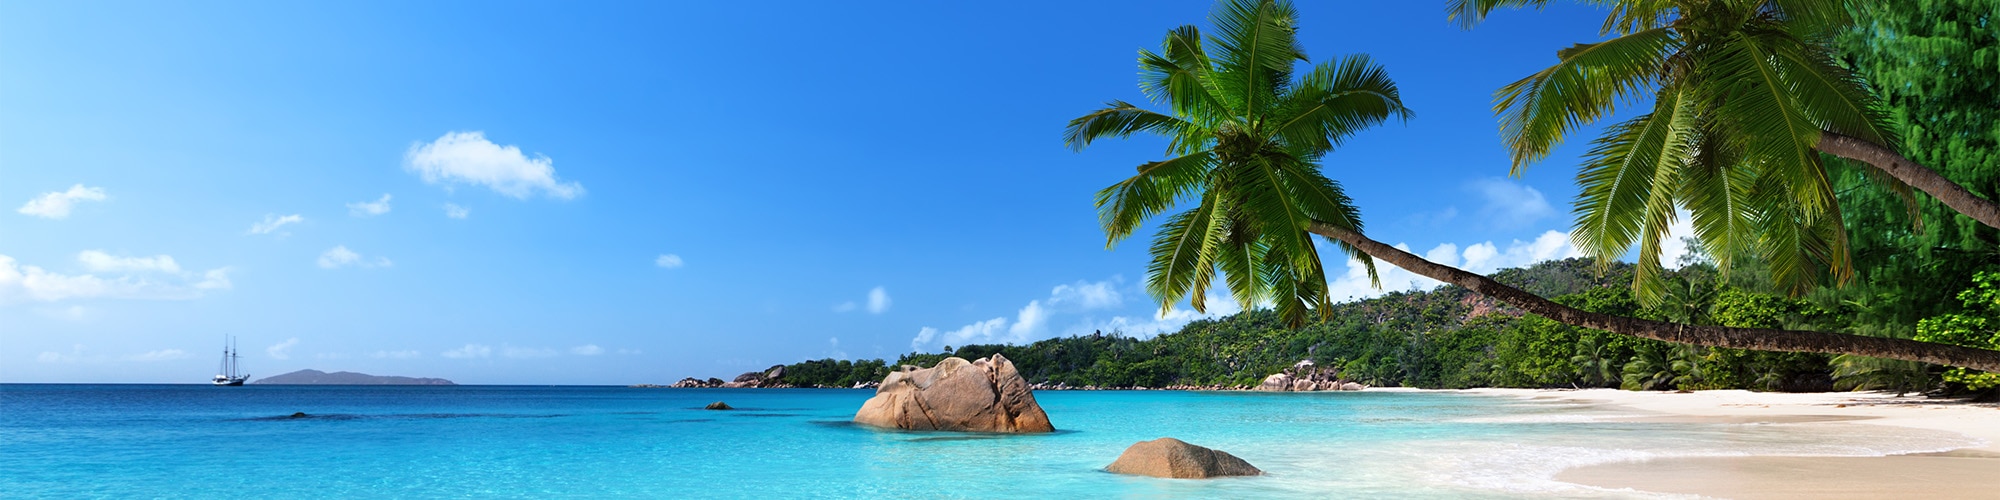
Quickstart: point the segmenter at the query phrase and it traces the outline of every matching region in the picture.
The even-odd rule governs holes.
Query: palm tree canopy
[[[1769,262],[1774,281],[1796,294],[1829,280],[1844,281],[1851,275],[1846,239],[1828,172],[1816,147],[1823,132],[1840,134],[1893,148],[1897,141],[1862,81],[1834,62],[1825,41],[1848,22],[1846,0],[1595,0],[1585,2],[1610,8],[1603,30],[1615,38],[1560,50],[1557,64],[1499,89],[1495,106],[1516,176],[1529,164],[1544,158],[1577,127],[1611,115],[1619,104],[1652,100],[1649,112],[1608,127],[1594,143],[1579,173],[1573,240],[1583,252],[1605,263],[1622,256],[1636,243],[1639,247],[1635,288],[1643,302],[1656,305],[1663,297],[1660,256],[1669,227],[1685,210],[1699,244],[1724,267],[1735,254],[1756,254]],[[1468,28],[1499,7],[1542,7],[1546,0],[1452,0],[1448,17]],[[1878,180],[1906,197],[1909,186],[1884,176]]]
[[[1154,238],[1146,286],[1165,309],[1185,298],[1197,311],[1206,311],[1205,294],[1219,272],[1233,297],[1246,308],[1269,303],[1292,324],[1303,324],[1315,310],[1325,316],[1329,302],[1325,272],[1308,228],[1316,221],[1358,232],[1363,228],[1359,212],[1338,184],[1321,173],[1321,159],[1349,136],[1393,117],[1410,117],[1386,71],[1365,55],[1352,55],[1312,65],[1300,76],[1294,69],[1309,61],[1296,39],[1297,14],[1289,2],[1277,0],[1223,0],[1211,12],[1212,33],[1205,35],[1192,25],[1169,30],[1158,51],[1140,50],[1140,88],[1153,104],[1167,108],[1163,113],[1118,100],[1068,123],[1064,142],[1079,152],[1098,139],[1149,133],[1168,138],[1167,159],[1139,164],[1136,175],[1096,193],[1096,206],[1110,246],[1128,237],[1146,221],[1169,210],[1194,205],[1168,217]],[[1345,243],[1332,241],[1337,247],[1375,273],[1371,258]]]

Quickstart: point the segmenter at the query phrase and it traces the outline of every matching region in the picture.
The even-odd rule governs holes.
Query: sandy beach
[[[1982,444],[1954,450],[1890,456],[1779,456],[1679,457],[1578,467],[1561,472],[1556,480],[1601,488],[1746,499],[1807,498],[1881,498],[1904,496],[1927,498],[2000,498],[2000,405],[1948,401],[1880,393],[1762,393],[1736,390],[1684,393],[1580,390],[1475,389],[1470,392],[1607,405],[1643,415],[1619,418],[1631,421],[1803,426],[1828,425],[1879,425],[1952,432],[1978,439]]]

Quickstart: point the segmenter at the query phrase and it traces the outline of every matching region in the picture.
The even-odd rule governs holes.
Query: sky
[[[0,4],[0,382],[202,383],[214,374],[224,338],[235,337],[253,378],[302,369],[445,378],[475,384],[634,384],[720,376],[813,358],[884,358],[967,343],[1018,342],[1099,331],[1149,337],[1235,308],[1162,305],[1142,289],[1151,229],[1111,249],[1097,224],[1091,195],[1165,153],[1158,138],[1102,142],[1079,154],[1061,144],[1065,123],[1112,100],[1140,102],[1135,55],[1181,24],[1205,25],[1210,4],[1201,1],[1013,2],[36,2]],[[1576,165],[1594,126],[1519,177],[1510,177],[1491,106],[1493,90],[1553,63],[1557,49],[1598,39],[1599,11],[1560,4],[1539,12],[1502,12],[1470,32],[1446,22],[1441,2],[1302,2],[1300,40],[1313,61],[1367,52],[1397,81],[1415,117],[1361,132],[1323,162],[1361,208],[1370,236],[1479,273],[1575,255],[1566,238]],[[1381,294],[1344,261],[1328,261],[1336,295],[1356,299]],[[1426,288],[1436,283],[1385,267],[1384,289]]]

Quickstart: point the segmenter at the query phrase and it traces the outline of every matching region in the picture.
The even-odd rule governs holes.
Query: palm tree
[[[1204,295],[1219,272],[1232,295],[1246,307],[1270,302],[1292,325],[1302,325],[1310,316],[1330,314],[1324,271],[1312,235],[1320,235],[1373,272],[1373,258],[1472,291],[1558,322],[1644,338],[1727,348],[1858,354],[2000,371],[2000,351],[1835,333],[1693,325],[1605,315],[1569,307],[1460,269],[1440,265],[1364,236],[1359,212],[1336,182],[1321,175],[1324,154],[1361,129],[1410,114],[1385,70],[1364,56],[1349,56],[1313,66],[1303,77],[1293,79],[1293,63],[1307,59],[1295,40],[1296,14],[1288,3],[1277,0],[1222,0],[1210,16],[1217,33],[1205,38],[1193,25],[1169,31],[1159,52],[1140,52],[1141,89],[1153,102],[1170,108],[1170,115],[1120,101],[1071,121],[1064,137],[1071,149],[1082,150],[1095,140],[1149,133],[1168,137],[1168,159],[1141,164],[1135,175],[1097,193],[1096,202],[1111,246],[1128,237],[1146,220],[1183,204],[1194,207],[1169,217],[1154,239],[1146,286],[1165,308],[1186,299],[1197,311],[1205,311]]]
[[[1495,107],[1517,176],[1528,164],[1544,158],[1575,128],[1611,114],[1618,103],[1652,96],[1650,112],[1610,126],[1588,154],[1580,174],[1574,240],[1585,253],[1605,263],[1640,245],[1634,288],[1643,304],[1661,303],[1660,244],[1680,208],[1688,211],[1697,240],[1726,268],[1730,256],[1753,251],[1768,261],[1774,280],[1797,295],[1829,279],[1844,283],[1852,274],[1840,211],[1819,151],[1864,162],[1877,168],[1880,182],[1906,198],[1912,185],[1987,226],[2000,227],[2000,205],[1972,194],[1963,187],[1896,153],[1898,142],[1866,84],[1832,59],[1826,40],[1850,24],[1846,0],[1592,0],[1611,9],[1602,31],[1619,36],[1599,43],[1579,44],[1558,52],[1559,63],[1498,90]],[[1542,7],[1548,0],[1450,0],[1447,14],[1468,29],[1498,7]]]

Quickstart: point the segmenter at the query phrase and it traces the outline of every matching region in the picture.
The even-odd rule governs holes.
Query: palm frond
[[[1653,264],[1657,267],[1657,241],[1647,241],[1657,235],[1654,230],[1663,228],[1659,206],[1664,203],[1667,217],[1672,217],[1673,183],[1663,181],[1675,179],[1690,153],[1690,141],[1694,131],[1696,107],[1684,89],[1670,88],[1659,93],[1653,112],[1613,126],[1588,154],[1577,178],[1580,190],[1575,205],[1575,224],[1571,236],[1578,248],[1604,266],[1624,255],[1636,241],[1655,249]],[[1644,267],[1644,258],[1637,276],[1642,283],[1658,274]]]
[[[1211,23],[1215,29],[1210,38],[1218,68],[1216,77],[1218,86],[1233,109],[1246,114],[1258,114],[1273,105],[1272,100],[1291,79],[1291,71],[1294,61],[1306,58],[1296,39],[1297,13],[1290,3],[1273,0],[1221,0],[1211,13]]]
[[[1163,312],[1173,304],[1192,293],[1199,297],[1204,293],[1214,272],[1226,221],[1222,217],[1226,210],[1216,195],[1203,196],[1203,202],[1196,207],[1175,215],[1162,225],[1150,250],[1153,260],[1148,266],[1147,291],[1161,301]],[[1198,311],[1204,309],[1198,297],[1194,304]]]
[[[1513,175],[1519,175],[1527,164],[1544,158],[1568,133],[1584,123],[1592,122],[1613,112],[1618,101],[1646,91],[1657,84],[1660,61],[1678,45],[1673,31],[1655,28],[1592,44],[1580,44],[1559,52],[1560,62],[1540,72],[1506,86],[1496,92],[1495,111],[1502,119],[1501,134],[1510,151]]]
[[[1147,219],[1174,206],[1178,202],[1203,188],[1208,171],[1212,169],[1214,160],[1212,153],[1201,151],[1167,160],[1140,165],[1138,174],[1097,192],[1095,199],[1101,225],[1108,236],[1107,247],[1111,247],[1128,236]]]
[[[1217,122],[1229,120],[1233,115],[1223,101],[1213,75],[1213,63],[1205,51],[1199,30],[1192,26],[1184,26],[1169,32],[1162,44],[1162,52],[1140,51],[1140,88],[1153,102],[1170,105],[1174,112],[1204,126],[1212,126]]]
[[[1315,157],[1335,147],[1344,139],[1363,129],[1379,124],[1391,117],[1407,120],[1413,113],[1400,101],[1400,92],[1385,70],[1365,54],[1356,54],[1316,65],[1290,93],[1284,96],[1269,118],[1274,124],[1267,129],[1298,151],[1307,152],[1306,156]]]
[[[1448,0],[1446,9],[1447,20],[1456,24],[1462,29],[1471,29],[1486,18],[1491,11],[1501,8],[1511,8],[1530,7],[1538,9],[1547,4],[1547,0]]]
[[[1682,202],[1688,210],[1694,235],[1719,268],[1731,269],[1735,255],[1756,252],[1756,236],[1752,223],[1761,215],[1749,198],[1758,172],[1741,164],[1741,155],[1730,149],[1728,141],[1714,139],[1710,133],[1699,133],[1695,141],[1695,160],[1688,162],[1679,191]]]
[[[1129,103],[1116,100],[1106,103],[1106,107],[1070,121],[1065,130],[1065,145],[1074,151],[1082,151],[1096,140],[1109,137],[1122,139],[1139,132],[1150,132],[1178,140],[1196,128],[1180,118],[1143,109]]]

